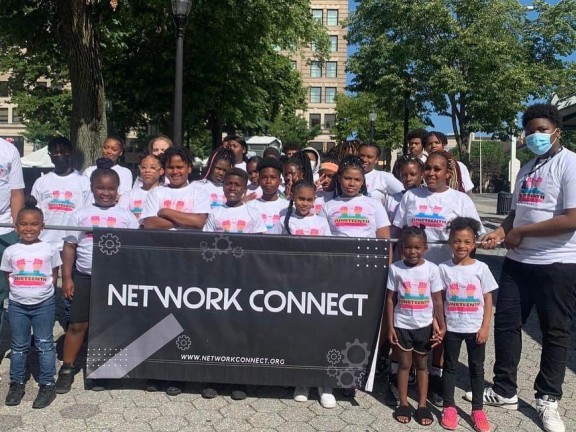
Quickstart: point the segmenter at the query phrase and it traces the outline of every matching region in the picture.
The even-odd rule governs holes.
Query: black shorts
[[[72,273],[72,278],[74,285],[74,294],[71,305],[70,318],[70,323],[80,323],[89,321],[90,298],[91,284],[91,275],[82,273],[74,269]]]
[[[413,351],[419,354],[428,354],[431,349],[431,340],[433,328],[431,324],[430,326],[418,329],[407,329],[395,327],[396,335],[398,339],[398,347],[404,351]]]

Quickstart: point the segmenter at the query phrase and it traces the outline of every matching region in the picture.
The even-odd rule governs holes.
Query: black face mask
[[[55,166],[54,172],[57,174],[61,174],[65,173],[70,169],[71,165],[71,161],[69,156],[65,155],[60,155],[56,156],[52,156],[51,159],[52,162]]]

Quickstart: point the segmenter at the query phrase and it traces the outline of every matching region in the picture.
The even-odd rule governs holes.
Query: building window
[[[338,36],[336,35],[331,35],[330,38],[330,51],[333,52],[337,52],[338,50]]]
[[[326,72],[325,74],[327,78],[337,78],[337,62],[333,61],[328,61],[326,64]]]
[[[297,63],[298,62],[294,61],[289,62],[291,63],[291,69],[295,71],[297,70]]]
[[[310,77],[313,78],[321,78],[322,76],[322,70],[321,63],[316,61],[312,61],[310,65]]]
[[[6,81],[0,81],[0,97],[8,97],[9,95],[8,86],[8,82]]]
[[[0,108],[0,124],[7,124],[8,122],[8,108]]]
[[[21,123],[22,120],[20,115],[16,108],[13,108],[12,111],[12,123]]]
[[[314,19],[316,20],[321,24],[323,24],[323,10],[321,9],[312,9],[312,14]]]
[[[336,119],[336,115],[334,114],[325,114],[324,117],[324,128],[330,130],[334,128],[335,127]]]
[[[321,103],[321,88],[319,87],[311,87],[310,90],[310,103]]]
[[[310,114],[309,117],[309,122],[310,128],[313,128],[321,125],[321,114]]]
[[[325,102],[328,103],[335,103],[336,92],[336,88],[334,87],[327,87],[325,90]]]
[[[36,87],[39,88],[41,87],[46,88],[48,87],[48,85],[47,81],[37,81],[36,83]]]
[[[327,26],[337,26],[339,25],[338,18],[338,10],[336,9],[334,10],[327,10]]]

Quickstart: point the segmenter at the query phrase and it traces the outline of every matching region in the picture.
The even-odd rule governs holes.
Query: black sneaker
[[[441,408],[443,407],[442,386],[442,379],[440,376],[430,375],[429,377],[428,398],[429,402],[437,407]]]
[[[6,397],[5,402],[5,406],[15,406],[19,405],[25,393],[25,383],[20,383],[12,382],[10,384],[9,391]]]
[[[73,366],[69,364],[63,364],[60,369],[58,373],[58,377],[55,386],[55,390],[57,394],[63,394],[68,393],[71,389],[72,384],[74,381],[75,370]]]
[[[398,407],[399,405],[397,382],[397,375],[390,374],[386,383],[386,387],[384,396],[386,405],[392,407]]]
[[[45,384],[40,385],[38,393],[33,403],[32,408],[36,409],[40,409],[44,408],[48,406],[55,400],[56,396],[56,390],[54,384],[47,385]]]

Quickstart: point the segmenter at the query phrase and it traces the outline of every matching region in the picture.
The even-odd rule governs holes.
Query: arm
[[[167,229],[175,228],[175,225],[170,221],[161,217],[147,217],[140,222],[144,229],[164,229],[169,230]]]
[[[24,189],[12,189],[10,197],[10,207],[11,211],[12,219],[15,223],[18,212],[24,207]]]
[[[189,228],[193,228],[202,229],[206,221],[208,214],[206,213],[186,213],[171,209],[164,208],[158,211],[158,217],[164,219],[173,224],[174,227]]]
[[[481,240],[481,244],[484,249],[494,249],[506,236],[512,229],[515,216],[515,211],[511,211],[498,228],[492,232],[484,236]]]
[[[445,320],[444,322],[443,296],[443,291],[432,292],[433,312],[434,320],[436,321],[438,328],[432,338],[434,342],[433,346],[437,345],[441,343],[446,331]]]
[[[73,243],[65,242],[64,243],[62,254],[62,289],[64,297],[68,299],[72,298],[74,294],[74,284],[72,280],[72,272],[74,265],[76,254],[77,244]]]
[[[386,314],[388,334],[387,336],[390,343],[396,345],[398,341],[397,336],[394,329],[394,307],[397,297],[397,293],[388,289],[386,299]]]
[[[9,278],[10,272],[4,271],[4,276],[8,287],[10,287],[10,282]]]
[[[490,327],[492,312],[493,305],[492,292],[487,292],[489,293],[484,294],[484,310],[483,319],[481,327],[476,335],[476,340],[477,344],[485,344],[488,338]]]
[[[535,223],[525,225],[512,229],[506,234],[505,241],[507,248],[512,249],[520,245],[524,237],[551,237],[566,233],[574,232],[576,229],[576,208],[571,209],[566,209],[564,213],[547,220]]]

